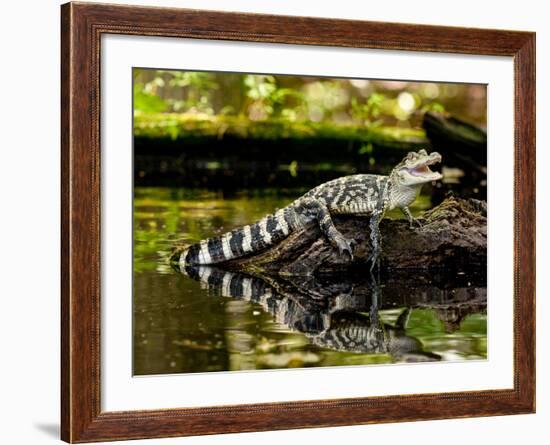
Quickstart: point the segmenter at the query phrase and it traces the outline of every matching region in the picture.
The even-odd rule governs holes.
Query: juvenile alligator
[[[345,256],[351,261],[353,257],[353,240],[346,239],[336,228],[330,216],[335,214],[364,215],[370,217],[370,240],[372,245],[371,268],[376,264],[381,248],[379,224],[386,211],[399,207],[408,219],[411,227],[418,222],[412,216],[409,207],[417,197],[423,184],[441,179],[441,174],[430,170],[429,166],[441,161],[441,155],[436,152],[429,154],[423,149],[418,152],[410,152],[391,172],[389,176],[360,174],[342,177],[322,184],[311,190],[284,208],[264,217],[258,222],[238,228],[219,236],[203,240],[182,252],[179,259],[182,271],[187,265],[201,265],[216,264],[260,252],[280,242],[293,232],[316,224],[323,234],[340,255]]]

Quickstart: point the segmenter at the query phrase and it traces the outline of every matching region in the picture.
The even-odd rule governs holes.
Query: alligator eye
[[[427,153],[425,149],[421,149],[419,152],[420,155],[425,156],[427,155]]]
[[[407,156],[408,161],[409,160],[412,160],[414,158],[415,154],[416,153],[410,152],[409,152]]]

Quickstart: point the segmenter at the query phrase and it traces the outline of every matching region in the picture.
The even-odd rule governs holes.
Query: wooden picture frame
[[[68,3],[61,7],[61,85],[62,204],[61,285],[61,369],[61,437],[68,442],[84,442],[346,425],[448,418],[534,413],[535,406],[535,33],[311,18],[83,3]],[[118,412],[102,412],[100,402],[100,229],[100,76],[101,38],[102,34],[117,34],[215,39],[274,43],[506,56],[514,57],[515,81],[514,303],[514,389],[257,404],[218,407]]]

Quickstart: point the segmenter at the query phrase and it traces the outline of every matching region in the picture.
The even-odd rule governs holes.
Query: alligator
[[[372,250],[370,258],[372,270],[377,263],[381,250],[381,240],[379,224],[386,211],[396,208],[400,208],[408,220],[411,228],[421,223],[412,216],[409,207],[418,196],[423,185],[443,178],[440,173],[432,171],[429,166],[441,162],[441,155],[435,151],[429,154],[423,149],[417,152],[410,152],[391,172],[388,176],[369,174],[359,174],[341,177],[322,184],[314,188],[284,208],[278,210],[255,223],[238,228],[219,236],[206,239],[189,247],[180,254],[179,263],[182,270],[188,265],[207,265],[218,264],[260,252],[280,242],[293,232],[316,224],[322,233],[341,256],[349,261],[353,260],[354,241],[343,236],[334,225],[331,215],[362,215],[370,217],[369,225]]]
[[[394,362],[420,362],[441,360],[441,356],[423,349],[423,344],[416,338],[406,334],[406,328],[413,307],[405,307],[393,325],[381,321],[379,315],[379,302],[381,298],[381,290],[372,274],[370,284],[370,295],[365,295],[371,303],[367,303],[360,295],[355,295],[353,285],[343,280],[328,286],[311,278],[295,287],[276,280],[262,279],[235,272],[227,271],[214,266],[186,266],[184,272],[212,294],[228,298],[236,298],[260,305],[264,311],[272,315],[276,322],[305,335],[311,343],[321,348],[345,352],[377,354],[389,354]]]

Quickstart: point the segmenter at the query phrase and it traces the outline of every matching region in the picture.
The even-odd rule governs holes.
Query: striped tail
[[[256,223],[235,229],[220,236],[209,238],[191,246],[180,254],[180,265],[182,269],[187,265],[209,265],[222,263],[234,259],[243,257],[250,254],[259,252],[279,242],[288,236],[292,231],[289,218],[285,209],[281,209],[274,214],[266,216]]]

